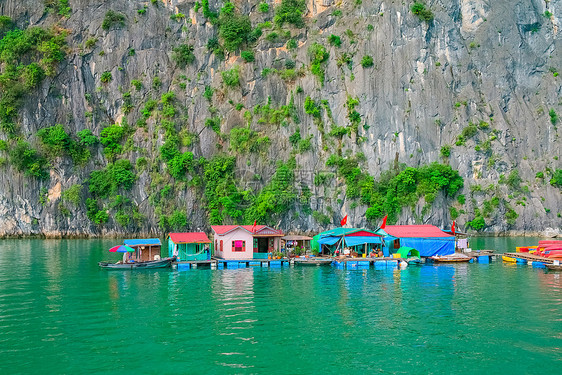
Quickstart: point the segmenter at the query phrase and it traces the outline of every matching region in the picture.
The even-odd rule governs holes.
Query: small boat
[[[562,271],[562,265],[560,264],[556,265],[552,264],[545,264],[546,268],[548,268],[550,270],[558,271]]]
[[[422,264],[422,262],[420,258],[416,257],[411,257],[404,260],[408,263],[408,265],[416,264],[418,265]]]
[[[428,258],[432,260],[435,262],[443,263],[464,262],[468,262],[473,261],[473,258],[469,256],[462,254],[451,254],[453,255],[439,256],[433,256]]]
[[[329,265],[333,262],[331,258],[300,258],[296,257],[298,258],[294,258],[295,265],[308,266],[314,266]]]
[[[101,268],[110,269],[124,269],[128,270],[139,269],[153,269],[170,267],[172,262],[176,259],[175,255],[174,257],[164,258],[159,260],[139,262],[129,262],[125,263],[121,262],[116,263],[100,262],[98,264]]]
[[[516,258],[511,257],[502,255],[502,259],[504,262],[515,263],[516,263]]]

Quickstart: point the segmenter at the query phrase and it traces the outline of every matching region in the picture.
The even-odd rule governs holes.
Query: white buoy
[[[400,264],[400,268],[406,268],[408,265],[408,263],[404,261],[401,261]]]

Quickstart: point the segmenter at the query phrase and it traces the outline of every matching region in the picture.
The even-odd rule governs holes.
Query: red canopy
[[[276,236],[282,236],[283,234],[282,230],[277,230],[264,225],[215,225],[211,227],[215,233],[219,235],[223,235],[228,233],[238,228],[241,228],[254,235],[257,236],[261,234],[265,235]],[[263,231],[268,233],[260,233]]]
[[[188,233],[170,233],[170,237],[173,242],[177,244],[182,243],[211,243],[207,236],[204,232],[190,232]]]

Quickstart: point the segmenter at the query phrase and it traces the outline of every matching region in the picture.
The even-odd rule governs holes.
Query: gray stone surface
[[[56,24],[69,30],[67,59],[59,66],[57,77],[46,79],[34,95],[26,99],[20,118],[21,128],[32,144],[38,129],[60,123],[74,132],[89,128],[98,136],[104,126],[123,120],[122,91],[132,90],[135,107],[128,120],[134,125],[146,100],[172,89],[189,114],[181,126],[199,135],[200,142],[192,149],[196,157],[209,157],[218,152],[217,144],[229,145],[203,124],[210,115],[208,101],[201,96],[207,84],[216,88],[213,104],[218,110],[223,134],[246,121],[228,102],[243,103],[248,110],[270,98],[275,107],[288,103],[297,86],[304,88],[304,94],[294,96],[301,123],[283,127],[253,123],[252,128],[273,139],[267,155],[241,155],[237,160],[241,185],[250,184],[254,174],[260,174],[262,186],[273,175],[276,160],[288,160],[292,149],[287,139],[299,126],[302,136],[312,134],[313,150],[295,157],[314,193],[312,209],[327,213],[332,206],[334,223],[347,214],[351,225],[368,225],[364,215],[366,207],[345,198],[345,188],[339,194],[312,186],[313,172],[325,169],[326,158],[335,151],[337,140],[324,135],[302,108],[306,96],[328,100],[336,125],[348,125],[346,103],[348,95],[361,100],[357,108],[368,128],[360,127],[357,137],[344,137],[343,152],[364,153],[367,161],[361,166],[375,177],[392,166],[397,154],[399,162],[414,167],[441,160],[439,152],[442,145],[453,145],[448,163],[464,177],[467,201],[457,222],[461,227],[472,218],[473,209],[492,196],[485,189],[493,184],[499,196],[509,197],[509,187],[498,184],[499,176],[517,168],[529,192],[509,202],[519,215],[515,225],[507,225],[502,208],[486,219],[488,233],[518,232],[560,234],[562,206],[561,190],[535,177],[537,172],[560,168],[560,124],[552,125],[548,113],[551,108],[562,116],[561,77],[554,77],[550,67],[562,71],[560,32],[562,0],[474,0],[428,1],[436,17],[431,24],[423,23],[409,11],[410,2],[381,1],[343,2],[308,0],[307,28],[290,30],[299,39],[299,48],[293,54],[280,43],[271,43],[262,38],[255,47],[256,62],[249,64],[232,52],[223,63],[206,50],[206,41],[217,33],[200,12],[193,12],[194,1],[180,0],[159,1],[158,8],[148,2],[119,0],[113,1],[71,0],[72,14],[67,20],[45,12],[41,0],[5,0],[0,3],[0,14],[11,16],[19,26]],[[7,164],[0,168],[0,235],[117,235],[128,231],[112,221],[100,228],[86,218],[84,201],[66,218],[58,210],[60,191],[87,179],[90,172],[107,164],[100,149],[85,168],[73,166],[70,160],[57,160],[48,182],[27,178]],[[151,173],[143,172],[129,195],[147,219],[136,234],[160,234],[154,209],[148,201]],[[399,222],[450,226],[449,202],[439,196],[429,213],[422,215],[423,200],[413,209],[403,209]],[[329,47],[330,58],[326,66],[326,83],[322,87],[309,70],[308,48],[314,41],[329,46],[327,38],[331,33],[343,37],[341,48]],[[187,188],[175,197],[176,206],[187,211],[191,229],[209,228],[201,194]],[[133,139],[139,150],[124,155],[133,161],[145,155],[156,163],[163,134],[153,137],[159,124],[149,120],[147,134],[140,128]],[[324,229],[310,216],[289,214],[272,224],[287,230],[314,232]],[[281,66],[287,57],[306,67],[306,74],[287,84],[276,73],[263,78],[262,69]],[[182,40],[195,46],[196,62],[181,70],[171,60],[171,50]],[[466,142],[466,146],[454,146],[457,137],[469,122],[489,121],[491,128]],[[125,14],[127,26],[103,31],[100,25],[108,8]],[[225,89],[219,72],[240,65],[242,81],[240,89]],[[254,25],[273,16],[259,13],[255,6],[259,1],[234,1],[239,9],[250,14]],[[494,129],[498,138],[491,142],[491,156],[475,150],[476,142],[483,143]],[[344,51],[353,54],[353,68],[338,67],[337,60]],[[44,205],[38,204],[40,188],[47,188],[51,199]],[[363,69],[360,62],[364,55],[373,55],[375,66]],[[103,71],[111,71],[114,79],[105,86],[99,81]],[[129,87],[132,79],[142,79],[144,88],[140,93]],[[153,90],[150,83],[156,75],[162,80],[161,90]],[[186,89],[181,91],[177,83],[182,74],[189,78]],[[99,38],[92,50],[82,47],[88,38]],[[485,191],[471,196],[470,186],[480,184]],[[171,21],[170,14],[184,12],[186,20]],[[146,16],[138,15],[136,10],[147,4]],[[339,18],[331,15],[338,5],[343,13]],[[324,115],[324,126],[329,130],[330,120]],[[85,93],[93,95],[92,103],[86,102]],[[135,56],[127,56],[130,48],[135,48]],[[215,10],[222,2],[210,1]],[[93,112],[92,120],[85,117],[85,112]],[[545,9],[554,14],[547,19]]]

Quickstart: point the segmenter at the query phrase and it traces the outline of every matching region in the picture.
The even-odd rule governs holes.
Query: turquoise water
[[[116,241],[106,240],[2,240],[0,246],[0,373],[173,373],[420,373],[559,373],[562,362],[562,274],[504,263],[425,266],[398,269],[340,270],[329,267],[268,269],[198,270],[108,271],[98,269],[97,261],[120,258],[106,251]],[[529,239],[511,239],[503,244],[493,243],[501,252]],[[471,245],[493,246],[489,239],[479,239]]]

